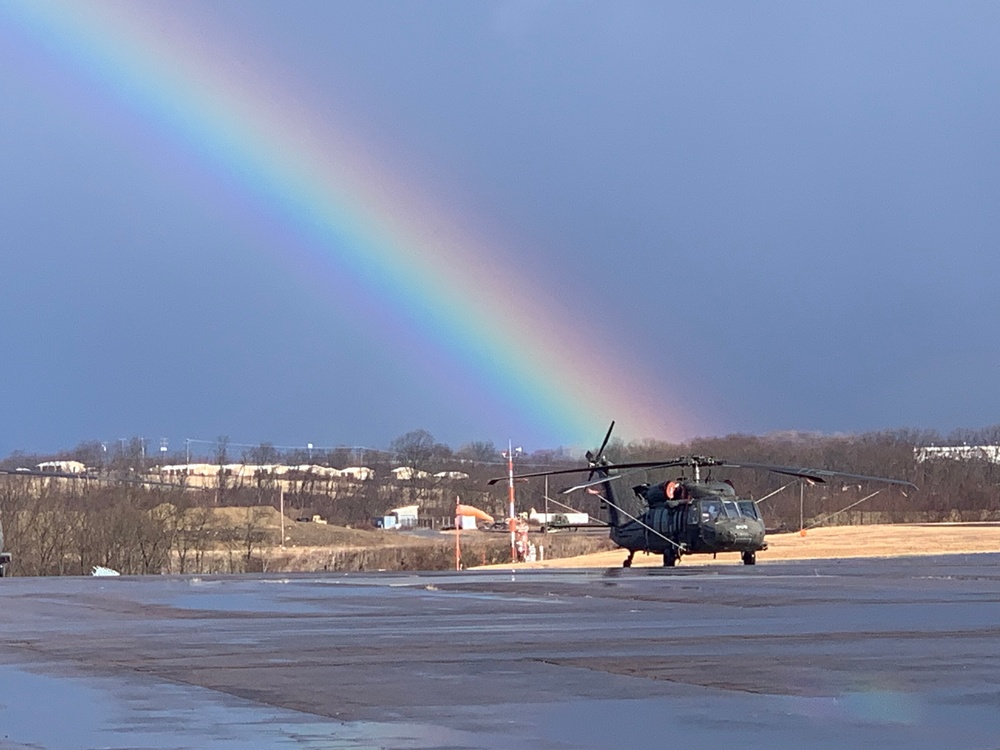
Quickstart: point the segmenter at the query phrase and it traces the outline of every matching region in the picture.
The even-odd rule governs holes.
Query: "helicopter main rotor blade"
[[[918,489],[916,485],[909,481],[889,478],[849,473],[823,469],[800,468],[779,466],[742,462],[722,461],[715,465],[722,467],[763,470],[795,477],[803,478],[816,483],[826,483],[826,479],[839,478],[848,478],[863,481],[869,481],[908,486]]]
[[[515,475],[515,479],[524,479],[587,472],[592,473],[588,480],[592,479],[592,474],[599,468],[619,470],[668,468],[678,466],[733,468],[767,471],[808,480],[815,483],[826,483],[828,479],[842,478],[885,483],[918,488],[910,481],[822,469],[792,467],[737,461],[722,460],[704,456],[685,456],[667,460],[627,462],[618,464],[588,465],[575,468],[553,470]],[[489,486],[508,479],[508,477],[499,477],[489,480]]]
[[[861,481],[866,481],[879,482],[910,487],[916,490],[919,489],[917,485],[907,480],[903,480],[883,477],[855,474],[829,470],[813,469],[808,471],[812,472],[813,474],[829,478],[840,478],[855,479]]]
[[[608,464],[601,466],[594,466],[588,465],[575,468],[563,469],[529,473],[514,475],[514,479],[522,479],[561,475],[594,471],[601,468],[612,469],[644,469],[667,468],[675,466],[681,466],[692,465],[689,458],[674,459],[654,461],[628,462],[617,464]],[[509,480],[507,476],[488,479],[488,485],[493,485],[499,482]]]
[[[749,462],[741,462],[723,461],[716,465],[725,468],[737,468],[766,471],[805,479],[815,483],[825,483],[826,479],[818,471],[801,468],[787,467],[753,463]]]
[[[611,475],[613,476],[604,477],[597,480],[591,480],[572,486],[558,490],[557,494],[563,495],[570,494],[577,491],[599,485],[612,480],[618,479],[621,475]]]
[[[621,479],[644,470],[645,469],[636,469],[618,474],[612,474],[598,479],[594,479],[569,487],[559,490],[557,494],[569,494],[576,491],[600,485],[608,481],[612,481]]]

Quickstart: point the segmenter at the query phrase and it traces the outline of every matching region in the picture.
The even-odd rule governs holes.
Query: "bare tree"
[[[244,460],[249,463],[261,465],[277,464],[280,460],[280,453],[270,442],[264,442],[248,450],[244,455]]]
[[[344,468],[355,465],[357,461],[357,454],[355,449],[346,447],[338,447],[329,452],[325,458],[326,463],[330,466],[337,468]]]
[[[68,452],[67,458],[78,461],[91,468],[103,468],[106,461],[106,448],[100,441],[86,441],[78,444],[75,448]]]
[[[228,462],[228,455],[229,435],[222,435],[217,438],[215,457],[215,462],[218,466],[217,487],[216,503],[220,505],[223,504],[225,494],[228,487],[228,477],[225,467]]]
[[[500,451],[492,441],[474,441],[463,446],[455,453],[456,457],[466,460],[485,463],[498,462],[500,455]]]
[[[240,529],[246,569],[250,567],[254,552],[262,545],[267,538],[266,521],[270,514],[270,508],[261,506],[247,507]]]
[[[390,442],[390,448],[402,465],[412,468],[415,474],[433,457],[436,446],[434,438],[428,431],[420,429],[403,434]]]
[[[210,509],[203,507],[193,507],[185,510],[179,521],[180,525],[175,540],[174,547],[178,562],[178,572],[184,573],[189,571],[188,564],[189,556],[193,557],[194,570],[201,573],[205,554],[211,544],[213,533]]]

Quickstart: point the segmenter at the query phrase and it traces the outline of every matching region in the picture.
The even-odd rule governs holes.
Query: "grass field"
[[[827,527],[809,530],[804,536],[797,533],[776,534],[767,536],[768,549],[757,554],[758,565],[769,561],[860,557],[889,557],[915,555],[1000,552],[1000,524],[901,524],[888,525]],[[619,567],[626,556],[624,551],[617,549],[585,555],[520,564],[517,567],[566,568],[596,568]],[[681,564],[742,564],[739,553],[725,553],[714,558],[709,555],[693,555],[683,558]],[[645,555],[637,553],[632,566],[661,566],[662,558],[658,555]]]
[[[416,533],[393,530],[359,529],[285,519],[285,547],[280,547],[280,516],[272,508],[265,508],[258,524],[268,532],[268,539],[262,551],[266,569],[280,571],[418,569],[449,569],[454,563],[454,533],[425,531]],[[1000,524],[906,524],[827,527],[808,530],[806,534],[788,533],[767,535],[768,549],[757,553],[758,564],[784,560],[1000,552]],[[550,535],[531,534],[531,542],[545,546],[544,561],[516,564],[523,568],[619,568],[627,554],[613,545],[605,534],[576,534],[564,532]],[[463,567],[509,567],[509,537],[504,533],[464,532],[460,535]],[[682,558],[681,565],[743,565],[738,552],[717,555],[693,555]],[[633,566],[661,566],[661,556],[636,554]],[[225,520],[238,526],[246,508],[216,509],[216,513],[233,515]]]

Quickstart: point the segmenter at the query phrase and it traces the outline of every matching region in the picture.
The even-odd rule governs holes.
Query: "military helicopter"
[[[828,477],[881,482],[917,488],[908,481],[818,469],[795,468],[721,459],[705,456],[686,456],[663,460],[612,464],[603,456],[614,427],[613,421],[597,454],[587,452],[587,467],[514,475],[517,479],[589,472],[588,481],[562,490],[563,494],[584,490],[601,495],[602,507],[607,509],[610,539],[629,552],[622,567],[630,567],[636,552],[663,554],[663,566],[672,567],[685,555],[739,552],[745,565],[755,565],[757,552],[766,549],[764,519],[755,500],[738,497],[732,481],[701,478],[702,470],[711,467],[762,470],[803,479],[811,483],[824,483]],[[655,484],[642,483],[631,487],[634,499],[620,500],[615,490],[617,481],[638,470],[665,469],[681,466],[692,473]],[[493,484],[507,478],[499,477],[488,481]]]

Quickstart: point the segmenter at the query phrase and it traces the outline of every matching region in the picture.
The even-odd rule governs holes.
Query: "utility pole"
[[[800,479],[800,536],[805,536],[806,534],[804,527],[804,482]]]
[[[510,538],[511,547],[512,563],[517,562],[516,545],[516,540],[515,499],[515,495],[513,473],[513,452],[510,440],[507,454],[508,462],[508,481]]]
[[[508,485],[509,505],[508,516],[509,520],[512,562],[517,562],[516,537],[515,497],[514,484],[514,456],[515,452],[510,441],[509,440],[508,451],[504,454],[508,461]],[[516,452],[520,453],[522,448],[517,448]]]
[[[280,533],[281,537],[280,547],[284,548],[285,544],[285,526],[284,503],[284,487],[281,483],[282,479],[278,478],[280,494],[279,499]]]
[[[457,571],[461,570],[461,554],[460,547],[461,519],[458,511],[459,497],[456,495],[455,528],[455,570]]]
[[[543,533],[547,534],[549,523],[549,508],[548,501],[549,501],[548,494],[549,494],[548,479],[547,474],[544,479],[544,504],[545,522],[543,526]]]

